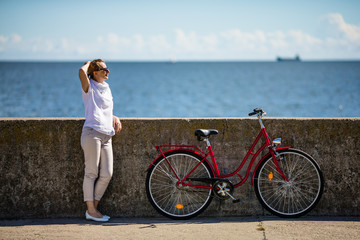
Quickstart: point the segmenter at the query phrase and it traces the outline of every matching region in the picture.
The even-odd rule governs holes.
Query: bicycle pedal
[[[233,203],[237,203],[241,202],[241,199],[237,199],[233,200]]]

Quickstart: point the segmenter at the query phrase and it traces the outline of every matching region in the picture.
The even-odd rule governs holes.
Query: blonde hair
[[[88,69],[88,73],[89,77],[93,79],[93,75],[94,71],[98,71],[103,67],[99,64],[101,63],[105,63],[105,61],[101,59],[94,59],[96,60],[91,61]]]

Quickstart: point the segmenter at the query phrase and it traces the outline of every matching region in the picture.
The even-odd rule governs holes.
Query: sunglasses
[[[102,68],[97,71],[104,71],[109,73],[111,71],[107,68]]]

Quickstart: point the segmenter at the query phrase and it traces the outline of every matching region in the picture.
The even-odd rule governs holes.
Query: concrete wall
[[[72,118],[70,119],[0,119],[0,218],[57,217],[79,217],[84,215],[85,205],[82,200],[83,162],[83,154],[80,144],[81,130],[84,120]],[[159,216],[148,202],[145,191],[146,168],[158,154],[154,146],[158,144],[193,144],[203,148],[205,143],[196,141],[194,130],[198,128],[213,128],[219,130],[219,134],[211,139],[221,170],[229,173],[244,155],[259,131],[257,119],[243,118],[232,118],[230,119],[122,119],[123,131],[113,138],[114,156],[114,175],[100,206],[102,211],[112,216],[139,217],[155,217]],[[359,179],[360,141],[360,118],[332,119],[266,118],[264,122],[271,138],[282,137],[284,146],[288,145],[306,151],[315,158],[323,171],[325,179],[325,189],[319,205],[309,214],[333,216],[337,215],[360,216],[360,183]],[[234,204],[230,201],[214,200],[202,216],[242,216],[267,214],[258,203],[250,181],[235,190],[235,196],[242,198],[243,202]]]

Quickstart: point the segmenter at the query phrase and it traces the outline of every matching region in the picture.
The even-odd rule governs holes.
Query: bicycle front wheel
[[[188,178],[205,178],[209,179],[214,176],[208,163],[204,161],[201,163],[201,157],[192,152],[179,150],[170,153],[166,155],[166,160],[163,156],[155,162],[148,172],[146,182],[146,189],[148,198],[152,205],[158,212],[167,217],[174,219],[188,219],[196,216],[206,209],[212,201],[212,190],[203,188],[184,186],[179,186],[176,174],[181,180],[193,171]],[[204,182],[196,182],[196,185],[209,187],[212,184]]]
[[[316,162],[307,154],[301,151],[293,149],[286,149],[288,150],[279,151],[278,162],[280,168],[288,179],[290,182],[286,182],[276,169],[275,165],[271,156],[264,160],[260,165],[255,174],[255,191],[258,199],[264,208],[273,214],[280,217],[291,218],[299,217],[307,213],[313,209],[319,201],[323,191],[324,183],[322,174]]]

